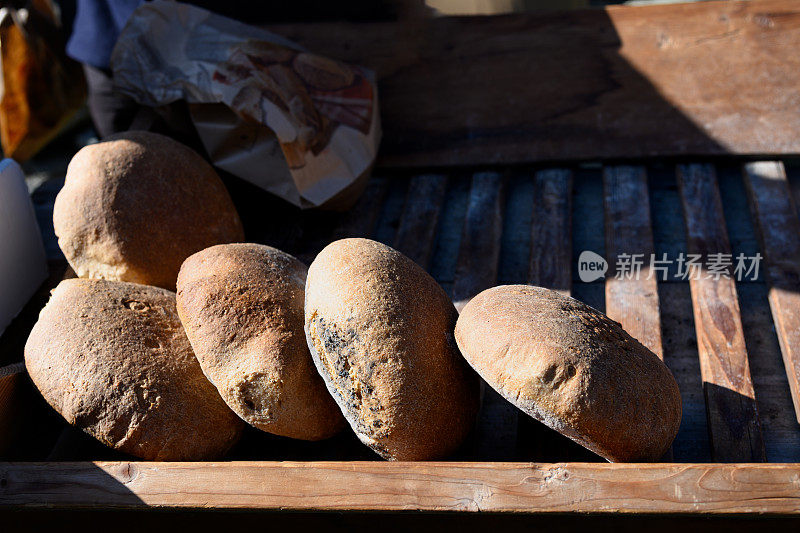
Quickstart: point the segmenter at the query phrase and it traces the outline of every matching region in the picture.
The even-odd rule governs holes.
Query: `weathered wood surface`
[[[498,172],[476,173],[472,178],[468,204],[458,256],[453,288],[453,300],[459,312],[474,296],[496,284],[503,222],[505,179]]]
[[[527,279],[529,284],[556,290],[565,295],[571,295],[572,281],[572,208],[573,174],[571,170],[558,168],[537,171],[533,178],[533,198],[531,224],[531,248]],[[518,411],[518,444],[520,457],[547,458],[572,461],[597,460],[597,456],[524,413]]]
[[[800,460],[800,429],[793,415],[791,398],[763,283],[746,282],[738,285],[744,333],[752,357],[749,361],[770,460],[785,462]],[[676,461],[704,462],[710,460],[705,407],[688,284],[673,279],[660,286],[665,356],[681,387],[684,403],[684,417],[680,433],[674,445]],[[398,172],[388,176],[382,173],[370,184],[361,203],[347,216],[321,216],[302,212],[276,229],[276,234],[288,230],[291,253],[313,255],[313,248],[324,244],[323,232],[313,233],[310,220],[329,221],[328,236],[368,236],[393,245],[401,225],[412,173]],[[500,211],[502,216],[499,263],[500,282],[521,283],[528,281],[532,242],[537,240],[536,223],[553,223],[554,216],[542,213],[543,176],[559,173],[549,170],[538,176],[528,168],[503,169],[506,198]],[[574,194],[568,195],[569,187],[550,198],[573,198],[575,215],[558,218],[564,227],[574,226],[568,235],[551,240],[565,249],[561,252],[546,244],[549,255],[560,254],[569,268],[574,260],[569,250],[591,249],[606,256],[605,243],[603,178],[601,167],[574,168]],[[510,459],[521,461],[595,461],[599,458],[524,415],[517,420],[517,450],[513,450],[501,433],[495,434],[496,448],[477,437],[452,458],[459,460],[492,461]],[[468,248],[464,233],[474,175],[449,170],[447,188],[436,228],[427,244],[433,248],[429,268],[439,282],[450,290],[457,270],[459,243]],[[349,461],[378,459],[349,433],[323,443],[296,443],[251,430],[226,459],[233,460]],[[51,434],[53,429],[61,430],[65,423],[45,405],[29,418],[31,429],[41,428],[45,435],[32,433],[16,443],[26,451],[16,460],[130,460],[75,431]],[[652,165],[647,168],[651,179],[651,215],[656,251],[668,251],[671,257],[686,249],[681,201],[671,166]],[[756,250],[755,233],[743,234],[751,218],[735,215],[747,212],[747,198],[740,177],[740,165],[719,164],[720,187],[727,214],[731,245],[738,252],[746,241],[745,251]],[[259,197],[254,196],[247,229],[249,238],[261,239],[262,228],[274,223],[264,212]],[[575,283],[573,294],[603,310],[605,289],[601,283]],[[561,286],[570,287],[570,274],[561,269],[541,270],[561,277]],[[514,417],[519,411],[507,404],[512,420],[500,424],[513,439]],[[24,405],[41,398],[31,389]],[[495,415],[479,422],[488,427]],[[565,184],[564,180],[554,179],[552,185]],[[415,483],[415,472],[410,471],[410,480]]]
[[[606,307],[605,312],[612,319],[620,323],[624,330],[664,361],[664,356],[658,288],[658,280],[664,278],[657,268],[651,269],[651,257],[655,257],[650,209],[648,181],[646,169],[640,166],[615,166],[603,168],[604,190],[606,258],[609,262],[609,272],[605,282]],[[639,257],[642,262],[642,269],[637,272],[621,272],[619,278],[614,270],[617,258],[624,254],[633,259]],[[672,461],[671,448],[662,460]]]
[[[729,268],[723,275],[717,276],[707,267],[713,254],[731,254],[714,166],[707,164],[678,165],[677,172],[686,224],[688,253],[698,255],[697,270],[687,266],[705,397],[713,460],[727,462],[766,460],[763,439],[745,342],[733,270]]]
[[[438,220],[447,186],[447,177],[443,175],[425,175],[411,177],[405,204],[394,243],[394,248],[403,253],[424,268],[428,266],[435,242],[435,237]]]
[[[455,306],[459,313],[474,296],[496,284],[503,223],[505,180],[502,174],[491,172],[473,174],[456,267],[452,295]],[[516,447],[517,425],[517,410],[484,382],[480,415],[474,431],[474,446],[477,457],[493,456],[500,460],[513,460]]]
[[[765,271],[770,284],[769,301],[792,395],[796,417],[800,423],[800,223],[782,162],[756,162],[744,165],[744,172],[759,237],[766,263]]]
[[[572,172],[564,169],[550,169],[536,172],[534,179],[534,200],[532,222],[531,255],[528,277],[529,284],[545,287],[569,295],[571,291],[572,213]]]
[[[541,513],[572,512],[620,513],[800,513],[800,465],[625,464],[447,463],[303,462],[246,462],[198,463],[88,462],[84,463],[0,463],[0,506],[75,507],[151,507],[298,510],[479,511]]]
[[[649,268],[654,249],[647,178],[645,167],[616,166],[604,168],[604,190],[606,249],[606,258],[609,262],[609,274],[606,280],[606,315],[619,322],[626,331],[663,360],[662,336],[657,281],[662,274]],[[619,278],[614,271],[615,260],[624,253],[631,257],[638,256],[643,264],[640,272],[623,272]]]
[[[800,54],[800,5],[790,0],[767,0],[748,2],[704,2],[695,4],[639,7],[620,6],[599,10],[488,17],[450,17],[378,23],[324,23],[269,26],[274,31],[328,56],[365,65],[377,71],[383,130],[380,164],[388,166],[440,166],[595,158],[602,159],[663,155],[748,153],[769,154],[800,153]]]

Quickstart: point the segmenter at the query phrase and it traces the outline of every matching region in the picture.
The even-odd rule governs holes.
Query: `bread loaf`
[[[303,331],[304,290],[307,268],[292,256],[274,248],[257,244],[230,244],[210,247],[191,256],[184,262],[178,277],[177,307],[188,337],[204,372],[233,411],[253,426],[273,434],[305,440],[319,440],[333,436],[345,427],[345,422],[312,362]]]
[[[531,286],[513,285],[495,287],[479,294],[464,307],[456,325],[455,336],[459,347],[467,360],[489,385],[509,401],[528,414],[610,461],[656,461],[664,455],[678,431],[682,410],[679,389],[671,373],[659,358],[625,332],[620,325],[589,306],[551,290]]]
[[[305,331],[314,362],[345,417],[362,442],[388,460],[424,460],[447,456],[460,445],[474,423],[479,403],[479,381],[458,352],[452,335],[457,315],[454,306],[440,286],[418,265],[392,248],[368,239],[343,239],[324,248],[310,266],[306,288]]]
[[[31,378],[48,403],[69,422],[111,447],[147,460],[207,460],[221,457],[239,438],[243,423],[226,405],[203,374],[177,315],[174,293],[162,289],[129,283],[69,278],[58,285],[31,332],[25,347],[25,364]]]
[[[244,237],[240,219],[223,184],[211,166],[194,151],[165,136],[144,132],[127,132],[109,137],[107,141],[85,147],[77,153],[69,164],[65,184],[55,200],[53,220],[59,244],[71,266],[80,277],[125,281],[158,286],[174,291],[179,268],[186,257],[211,245],[241,241]]]

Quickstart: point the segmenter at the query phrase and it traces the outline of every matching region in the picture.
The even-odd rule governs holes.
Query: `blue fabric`
[[[102,69],[108,69],[111,53],[121,31],[132,13],[145,0],[77,0],[77,7],[72,34],[67,44],[67,54],[78,61]]]

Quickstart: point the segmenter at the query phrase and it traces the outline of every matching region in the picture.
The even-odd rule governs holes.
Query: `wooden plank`
[[[573,176],[571,171],[566,169],[547,169],[535,172],[531,232],[531,251],[527,283],[556,290],[570,296],[572,285],[572,196]],[[518,412],[518,452],[521,458],[551,461],[557,460],[588,461],[600,460],[598,456],[525,414]]]
[[[374,177],[368,182],[362,195],[353,207],[348,211],[344,213],[333,212],[325,210],[314,210],[300,211],[294,227],[300,230],[299,235],[289,246],[299,260],[308,265],[314,260],[320,251],[332,241],[346,237],[370,237],[374,228],[388,188],[388,181],[382,177]]]
[[[799,465],[710,464],[580,464],[418,462],[414,463],[369,462],[282,462],[159,463],[119,462],[45,463],[0,463],[0,507],[183,508],[356,511],[439,511],[547,513],[584,512],[616,514],[687,513],[769,513],[794,514],[800,513]]]
[[[800,152],[800,58],[800,4],[791,0],[764,0],[753,2],[728,1],[639,7],[615,6],[597,10],[522,14],[484,17],[443,17],[372,23],[340,22],[270,25],[269,29],[332,57],[364,65],[375,70],[379,81],[383,137],[379,165],[445,166],[577,159],[709,154],[771,154]]]
[[[456,308],[460,311],[477,293],[496,285],[500,250],[501,235],[503,228],[503,215],[505,184],[503,176],[494,172],[476,173],[472,178],[470,194],[462,235],[454,279],[453,298]]]
[[[422,267],[427,269],[433,251],[435,233],[447,186],[447,177],[442,175],[434,175],[427,174],[415,176],[411,178],[407,195],[393,247],[416,262]]]
[[[604,188],[606,259],[610,263],[605,285],[605,311],[608,316],[622,325],[623,329],[653,352],[663,361],[664,357],[658,287],[659,272],[650,269],[651,259],[655,257],[650,209],[647,174],[645,168],[640,166],[604,167]],[[614,270],[617,259],[626,253],[629,257],[642,257],[642,270],[630,277],[621,272],[619,277]],[[671,447],[662,459],[669,462],[673,459]]]
[[[661,274],[650,270],[651,258],[655,253],[654,249],[647,176],[645,167],[617,166],[604,168],[604,191],[606,239],[606,258],[609,263],[609,272],[606,279],[606,314],[615,321],[619,322],[626,331],[663,360],[663,349],[657,279]],[[617,277],[614,271],[615,260],[623,254],[632,255],[640,253],[643,264],[638,275]]]
[[[755,162],[744,165],[744,175],[763,253],[765,258],[765,269],[769,284],[769,302],[784,361],[797,419],[800,423],[800,223],[782,162]]]
[[[381,177],[372,177],[362,196],[356,204],[344,217],[340,224],[334,229],[333,238],[337,240],[342,238],[357,237],[371,238],[375,228],[388,188],[388,179]]]
[[[714,167],[709,164],[678,165],[677,173],[686,224],[688,253],[700,255],[699,268],[689,275],[690,287],[700,363],[706,402],[706,407],[713,460],[726,462],[766,460],[757,406],[743,333],[735,281],[730,268],[727,275],[715,279],[706,267],[710,254],[731,254]]]
[[[534,197],[531,248],[531,256],[528,279],[530,284],[557,290],[568,296],[571,291],[572,274],[571,265],[572,243],[571,227],[572,171],[561,169],[549,169],[536,172],[534,179]]]
[[[455,273],[452,295],[456,307],[459,312],[475,295],[496,284],[503,224],[502,220],[505,190],[505,178],[498,173],[488,172],[473,174]],[[474,433],[474,450],[478,458],[492,460],[510,460],[514,458],[517,434],[517,409],[500,396],[494,389],[484,383],[481,409]]]

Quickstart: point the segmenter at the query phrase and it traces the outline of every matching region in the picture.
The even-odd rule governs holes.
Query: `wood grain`
[[[572,243],[571,226],[572,172],[564,169],[549,169],[536,172],[534,179],[534,199],[532,223],[531,255],[528,278],[530,284],[553,289],[569,296],[571,289],[571,265]]]
[[[792,395],[796,418],[800,423],[800,223],[782,162],[755,162],[744,165],[744,175],[763,253],[765,258],[765,269],[769,284],[769,301]]]
[[[644,167],[618,166],[604,168],[604,194],[605,216],[606,258],[609,263],[609,272],[606,278],[606,315],[619,322],[626,331],[663,360],[663,350],[657,281],[659,273],[650,271],[650,260],[654,250],[647,176]],[[644,265],[638,276],[616,276],[614,270],[616,259],[622,254],[641,254]]]
[[[502,231],[505,188],[505,180],[500,174],[492,172],[477,173],[472,177],[471,186],[454,279],[453,292],[453,300],[459,312],[477,293],[496,285]]]
[[[505,178],[497,172],[475,173],[471,180],[471,185],[456,266],[452,295],[455,306],[459,313],[474,296],[496,284],[501,242],[505,188]],[[493,460],[513,460],[516,446],[518,410],[504,399],[486,383],[482,383],[483,394],[479,418],[474,431],[474,451],[478,458]]]
[[[651,259],[655,253],[653,238],[647,176],[645,168],[640,166],[605,167],[603,172],[605,217],[606,259],[610,263],[605,285],[605,311],[608,316],[622,325],[623,329],[664,361],[664,357],[658,287],[659,272],[650,269]],[[621,254],[641,254],[643,267],[637,276],[617,276],[613,268]],[[663,460],[672,461],[672,448],[666,452]]]
[[[744,338],[734,277],[713,278],[708,270],[704,267],[689,276],[696,333],[713,459],[724,462],[749,461],[766,461],[758,411]],[[678,165],[677,173],[686,224],[688,253],[701,255],[700,265],[706,265],[710,254],[731,254],[714,166],[708,164]]]
[[[189,508],[350,511],[355,510],[498,512],[548,513],[581,512],[632,514],[665,513],[768,513],[795,514],[800,512],[800,465],[627,464],[445,463],[309,462],[238,462],[202,463],[88,462],[84,463],[0,463],[0,507]]]
[[[406,255],[422,267],[427,269],[435,242],[435,233],[447,186],[447,176],[424,174],[415,176],[411,178],[404,207],[394,243],[394,248]]]
[[[600,159],[693,154],[771,154],[800,152],[800,59],[800,5],[790,0],[764,0],[751,2],[728,1],[640,7],[616,6],[601,10],[538,13],[488,17],[444,17],[376,23],[328,23],[271,25],[267,28],[332,57],[365,65],[378,73],[383,135],[379,164],[387,166],[445,166],[595,158]]]
[[[531,222],[531,251],[528,275],[528,284],[549,288],[570,296],[572,285],[572,197],[573,175],[570,170],[554,168],[537,171],[534,176],[534,191]],[[594,461],[600,458],[574,442],[520,411],[518,417],[518,448],[520,457],[545,460]]]

